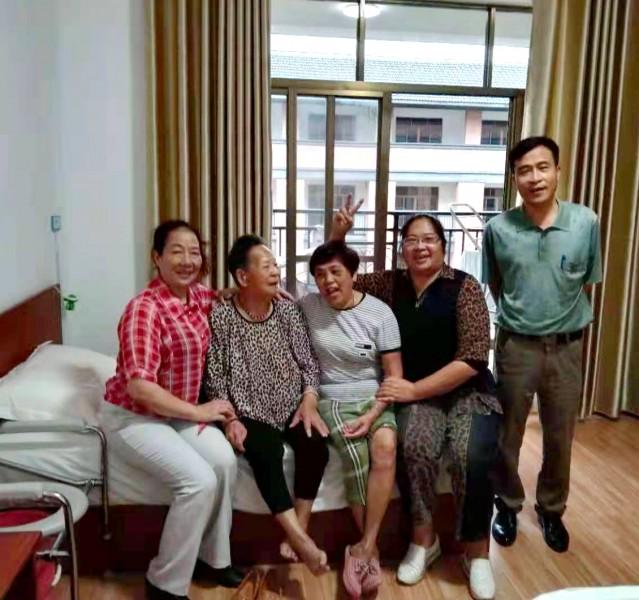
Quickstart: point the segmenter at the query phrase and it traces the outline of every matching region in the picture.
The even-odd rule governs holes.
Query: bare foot
[[[307,537],[307,541],[300,541],[300,543],[296,545],[295,551],[313,574],[318,575],[330,570],[327,563],[327,556],[325,552],[319,549],[311,539]]]
[[[292,562],[299,562],[299,557],[292,548],[289,541],[287,540],[280,543],[280,555],[285,559]]]
[[[350,547],[350,553],[353,557],[368,561],[377,556],[377,548],[368,549],[360,542]]]

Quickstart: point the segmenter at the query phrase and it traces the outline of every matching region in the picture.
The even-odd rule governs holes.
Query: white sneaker
[[[419,582],[423,577],[427,568],[441,555],[441,549],[439,539],[437,536],[434,543],[428,548],[415,544],[411,543],[405,556],[399,566],[397,573],[397,579],[402,583],[408,585],[413,585]]]
[[[462,559],[462,566],[469,582],[469,588],[471,596],[474,600],[493,600],[495,595],[495,584],[491,565],[489,559],[480,558],[469,560],[464,556]]]

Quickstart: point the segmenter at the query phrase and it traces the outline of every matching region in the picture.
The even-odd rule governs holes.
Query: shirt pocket
[[[375,356],[376,350],[374,343],[370,340],[366,339],[360,339],[352,342],[350,350],[352,354],[360,360],[365,359],[369,359]]]
[[[584,278],[586,273],[588,261],[585,258],[566,255],[562,255],[560,266],[562,272],[567,278],[579,280]]]

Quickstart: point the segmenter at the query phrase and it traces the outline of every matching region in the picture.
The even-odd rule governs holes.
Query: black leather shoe
[[[497,513],[493,521],[491,530],[494,540],[499,544],[503,546],[510,546],[515,542],[517,535],[517,515],[516,511],[508,507],[502,502],[496,502],[497,509]]]
[[[237,588],[243,580],[246,575],[241,571],[231,566],[217,569],[212,567],[205,562],[198,559],[194,571],[194,579],[203,580],[229,588]]]
[[[538,515],[538,520],[541,527],[544,539],[547,545],[554,551],[560,553],[567,551],[569,546],[569,534],[565,527],[559,514],[555,513],[546,513],[540,512]]]
[[[189,600],[188,596],[176,595],[172,594],[157,587],[152,584],[145,577],[145,596],[146,600]]]

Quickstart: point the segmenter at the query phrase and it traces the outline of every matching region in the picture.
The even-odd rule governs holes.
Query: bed
[[[0,404],[3,391],[12,385],[22,392],[13,394],[9,415],[0,411],[0,418],[17,418],[19,423],[29,420],[50,418],[52,409],[56,418],[68,418],[97,428],[104,382],[115,368],[115,359],[86,350],[61,345],[59,298],[54,288],[50,288],[8,311],[0,315]],[[108,489],[93,484],[89,497],[92,508],[77,526],[81,573],[100,573],[106,570],[143,570],[156,549],[170,496],[169,491],[150,477],[124,462],[115,454],[108,452]],[[0,434],[0,455],[4,461],[46,473],[53,478],[99,481],[101,444],[99,437],[75,431]],[[274,563],[280,560],[277,550],[281,534],[268,514],[246,461],[240,459],[239,476],[233,503],[235,509],[231,551],[237,564]],[[340,560],[344,546],[358,537],[345,501],[340,459],[334,449],[330,448],[331,455],[313,511],[310,527],[311,533],[328,554],[331,560]],[[391,503],[384,523],[380,546],[383,558],[400,559],[408,540],[408,525],[398,498]],[[451,546],[451,503],[442,501],[440,524],[448,524],[440,530],[445,545]],[[0,466],[0,481],[17,481],[37,478],[18,469]],[[285,469],[290,485],[294,466],[293,455],[288,448],[285,457]],[[106,493],[109,501],[109,521],[105,528],[103,506]],[[40,397],[52,399],[46,410]],[[65,399],[56,406],[59,397]]]

